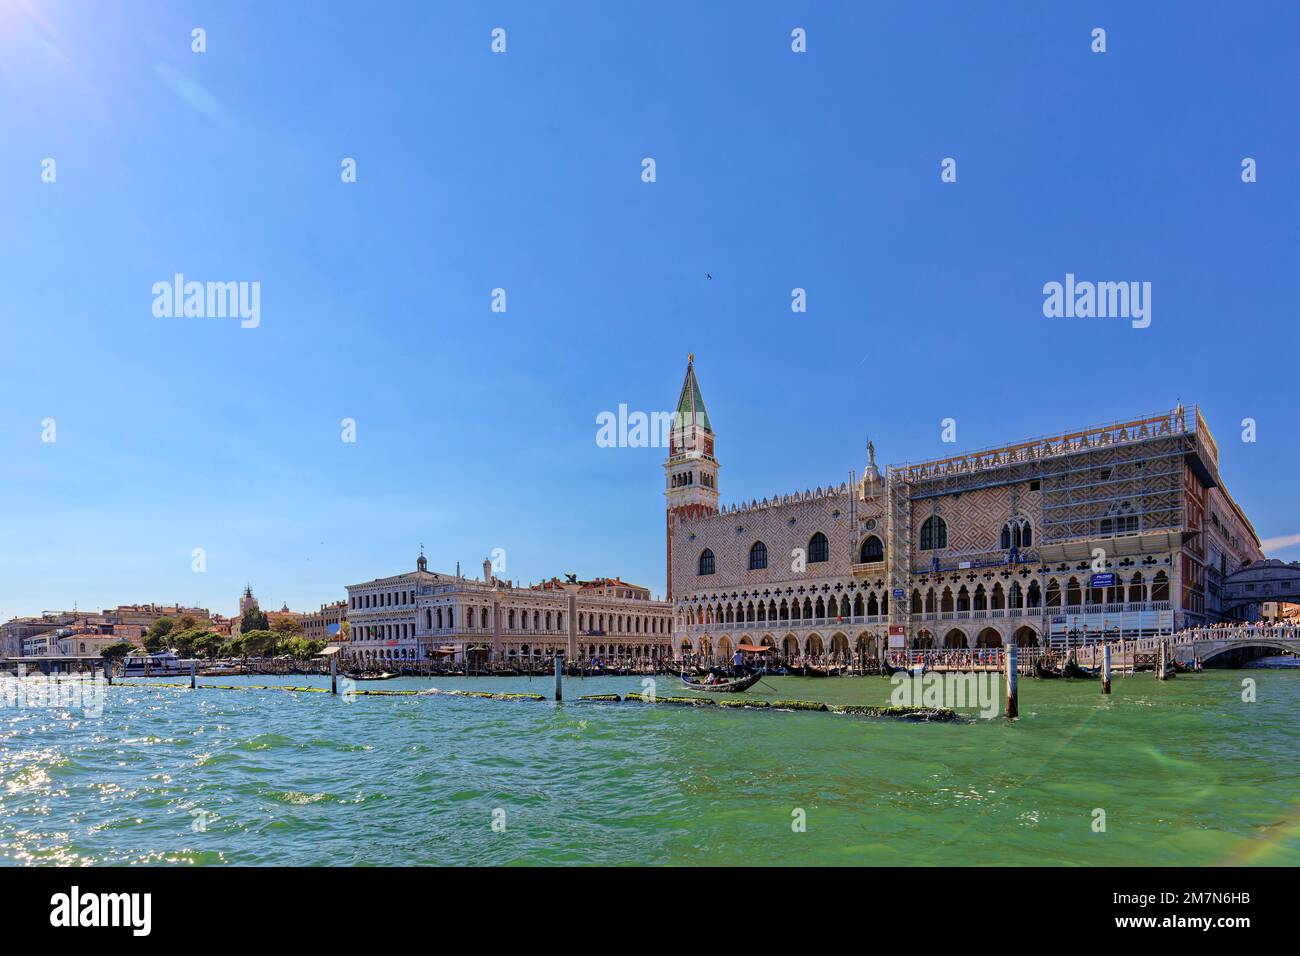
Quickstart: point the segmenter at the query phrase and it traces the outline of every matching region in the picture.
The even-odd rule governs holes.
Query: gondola
[[[353,673],[345,675],[350,679],[356,681],[390,680],[396,678],[401,675],[394,672],[384,671],[379,673],[371,672],[363,672]]]
[[[1092,679],[1094,675],[1080,666],[1071,658],[1064,663],[1062,670],[1062,676],[1069,679]]]
[[[762,673],[754,673],[743,677],[733,678],[718,684],[707,685],[697,680],[690,680],[683,674],[680,678],[683,684],[690,689],[711,693],[719,693],[740,692],[746,690],[754,684],[762,677]]]
[[[1059,672],[1049,667],[1040,659],[1036,659],[1034,663],[1034,671],[1036,677],[1046,679],[1060,679],[1063,675]]]
[[[891,664],[888,660],[882,659],[881,664],[883,671],[886,676],[892,676],[898,673],[909,674],[915,676],[923,674],[925,669],[923,664],[918,664],[907,667],[898,667]]]
[[[809,665],[805,670],[805,676],[822,678],[829,677],[836,677],[841,676],[845,669],[843,665],[829,665],[825,666],[815,665]]]

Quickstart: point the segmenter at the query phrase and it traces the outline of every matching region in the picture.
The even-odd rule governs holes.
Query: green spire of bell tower
[[[674,430],[682,430],[696,426],[711,434],[713,433],[693,365],[694,356],[692,352],[688,357],[688,366],[676,410],[673,426]]]

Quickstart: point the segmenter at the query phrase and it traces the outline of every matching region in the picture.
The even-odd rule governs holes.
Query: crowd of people
[[[1262,620],[1241,622],[1233,621],[1222,622],[1183,629],[1175,634],[1175,639],[1186,640],[1212,638],[1257,638],[1261,637],[1290,638],[1300,637],[1300,621],[1270,621]]]

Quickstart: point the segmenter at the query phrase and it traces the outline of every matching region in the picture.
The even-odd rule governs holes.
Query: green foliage
[[[193,644],[193,652],[195,656],[200,656],[212,660],[222,655],[227,644],[221,636],[209,631],[202,631],[195,638]]]
[[[303,633],[303,626],[299,621],[293,618],[285,617],[280,617],[272,624],[270,628],[282,641]]]
[[[142,639],[143,648],[150,653],[157,653],[167,648],[175,623],[171,618],[161,618],[153,623],[148,629]]]
[[[264,629],[256,629],[250,631],[242,632],[240,640],[241,647],[240,649],[243,656],[257,657],[269,655],[275,648],[277,641],[277,636],[271,631]]]
[[[321,640],[310,640],[300,636],[292,636],[287,639],[280,641],[273,651],[277,654],[286,654],[300,661],[308,660],[317,655],[324,649],[326,642]]]
[[[127,640],[102,647],[101,656],[105,661],[119,661],[129,655],[136,651],[137,647]]]
[[[268,619],[266,614],[256,607],[252,607],[245,611],[241,619],[240,634],[256,631],[264,631],[268,629]]]
[[[197,656],[199,642],[206,639],[214,639],[221,640],[215,634],[201,627],[194,627],[181,631],[173,630],[170,636],[169,643],[176,652],[178,656],[187,658]]]

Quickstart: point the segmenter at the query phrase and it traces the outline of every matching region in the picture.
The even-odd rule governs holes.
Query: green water
[[[1021,681],[1021,719],[917,724],[836,715],[660,705],[508,702],[451,697],[361,697],[350,703],[325,694],[113,687],[99,717],[60,707],[0,707],[0,859],[9,864],[694,864],[1300,864],[1300,674],[1268,671],[1217,671],[1158,683],[1149,675],[1118,679],[1109,698],[1093,682]],[[781,696],[844,703],[888,704],[891,684],[878,678],[769,678]],[[550,692],[549,680],[402,680],[362,686]],[[566,696],[640,690],[638,678],[566,679]],[[1242,680],[1256,681],[1257,702],[1242,702]],[[679,693],[675,679],[660,678],[659,693]],[[1093,832],[1096,809],[1105,811],[1105,832]],[[794,832],[800,810],[806,832]]]

